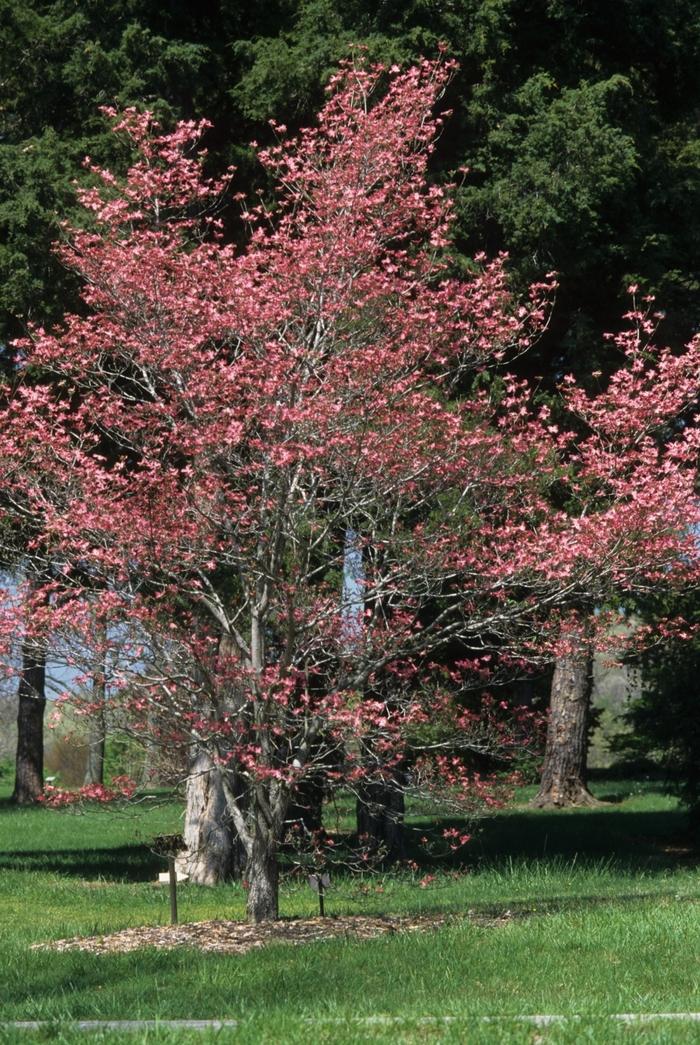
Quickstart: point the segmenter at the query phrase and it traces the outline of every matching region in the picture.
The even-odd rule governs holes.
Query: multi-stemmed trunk
[[[18,694],[19,701],[17,723],[18,727],[15,783],[12,799],[16,804],[27,805],[37,803],[43,792],[43,722],[46,703],[45,686],[46,660],[45,649],[26,639],[22,650],[23,662]]]
[[[186,808],[184,834],[185,849],[177,859],[177,868],[179,872],[188,876],[191,882],[202,885],[215,885],[241,876],[244,860],[243,849],[235,831],[228,811],[221,773],[208,752],[200,751],[195,757],[191,766],[186,785]]]
[[[214,885],[232,878],[243,878],[248,889],[248,917],[251,922],[277,919],[279,914],[278,892],[279,888],[278,852],[285,830],[289,793],[277,783],[256,782],[253,786],[249,777],[238,767],[221,765],[214,749],[200,748],[192,761],[187,780],[184,838],[185,848],[177,859],[177,870],[197,884]],[[264,700],[240,701],[232,695],[229,714],[241,714],[241,726],[251,727],[245,716],[253,708],[253,718],[261,736],[267,766],[272,767],[273,754],[266,728]],[[258,619],[253,620],[251,648],[251,665],[258,674],[264,669],[264,631]]]
[[[567,630],[569,650],[558,657],[554,668],[545,755],[540,787],[531,805],[540,808],[556,808],[598,804],[587,785],[588,732],[593,666],[593,647],[587,626],[582,624]]]

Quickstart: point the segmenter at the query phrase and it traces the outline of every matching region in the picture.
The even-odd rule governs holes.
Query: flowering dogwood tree
[[[413,764],[406,786],[434,785],[453,800],[471,801],[476,786],[456,739],[474,724],[455,695],[462,686],[482,686],[489,651],[497,648],[502,667],[552,655],[573,596],[655,582],[685,569],[693,557],[692,428],[681,429],[668,447],[634,425],[673,417],[687,404],[700,349],[694,343],[680,362],[665,353],[650,362],[648,345],[624,344],[628,362],[605,395],[590,401],[572,384],[566,396],[592,433],[578,443],[532,406],[529,388],[507,376],[494,397],[475,378],[525,349],[545,323],[548,285],[534,286],[524,303],[509,294],[502,259],[485,261],[471,280],[454,279],[444,259],[452,213],[448,197],[426,181],[426,166],[442,120],[433,110],[450,74],[450,63],[424,63],[407,71],[345,64],[333,79],[317,126],[279,144],[258,154],[278,186],[276,199],[244,210],[251,232],[245,250],[225,243],[218,209],[228,182],[208,180],[193,149],[205,125],[186,123],[164,135],[147,113],[111,114],[117,132],[127,134],[139,154],[124,183],[96,169],[96,187],[82,195],[94,223],[89,231],[71,231],[62,256],[84,278],[85,315],[70,315],[56,332],[37,331],[20,347],[24,370],[43,377],[20,385],[3,414],[2,490],[9,518],[19,505],[35,519],[34,554],[55,565],[47,589],[54,635],[76,665],[90,653],[108,661],[112,692],[133,730],[189,749],[191,819],[217,824],[208,837],[191,838],[192,868],[203,881],[227,842],[221,831],[222,813],[232,821],[246,868],[251,920],[277,917],[278,856],[291,799],[311,776],[353,788],[399,778],[409,737],[424,727],[440,727]],[[362,557],[359,616],[340,599],[349,531]],[[446,679],[437,654],[451,643],[462,655]],[[552,507],[562,486],[578,501],[577,512]]]

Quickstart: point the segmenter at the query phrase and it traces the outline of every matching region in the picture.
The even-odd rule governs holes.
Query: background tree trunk
[[[378,852],[384,851],[384,861],[395,862],[403,858],[405,850],[404,829],[405,804],[401,780],[368,783],[362,790],[356,805],[357,833],[359,838]]]
[[[289,805],[286,820],[287,830],[292,829],[295,824],[301,824],[306,833],[311,834],[319,831],[322,827],[322,811],[324,795],[324,791],[321,781],[312,776],[304,779],[296,788]]]
[[[191,767],[186,786],[186,808],[184,833],[185,851],[177,858],[177,870],[189,876],[190,881],[203,885],[214,885],[240,876],[244,865],[244,851],[233,827],[227,807],[221,779],[221,770],[214,765],[208,752],[199,752]]]
[[[43,722],[46,703],[45,684],[46,654],[33,643],[25,642],[23,649],[23,663],[18,692],[19,701],[17,723],[18,728],[15,785],[11,800],[20,805],[35,804],[43,792]]]
[[[99,707],[89,716],[87,761],[84,781],[84,785],[104,784],[105,734],[105,710],[106,682],[104,669],[96,671],[93,681],[92,700]]]
[[[104,783],[105,729],[104,710],[92,713],[90,720],[88,738],[87,760],[84,781],[85,786]]]
[[[557,808],[599,804],[587,787],[587,771],[588,729],[593,667],[593,648],[587,628],[583,625],[567,632],[567,636],[572,642],[572,651],[561,655],[556,662],[553,676],[545,755],[540,787],[531,804],[539,808],[553,807]]]

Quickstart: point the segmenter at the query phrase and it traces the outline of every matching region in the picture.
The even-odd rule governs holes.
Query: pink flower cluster
[[[45,785],[43,794],[38,800],[48,808],[56,809],[87,802],[109,803],[119,799],[130,799],[136,791],[136,783],[127,776],[117,776],[112,778],[111,787],[107,787],[101,784],[95,784],[85,785],[78,789],[63,789],[50,784]]]

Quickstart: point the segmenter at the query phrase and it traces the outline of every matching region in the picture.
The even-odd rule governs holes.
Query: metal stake
[[[169,883],[170,901],[171,925],[178,925],[177,896],[177,876],[175,866],[175,856],[168,856]]]

